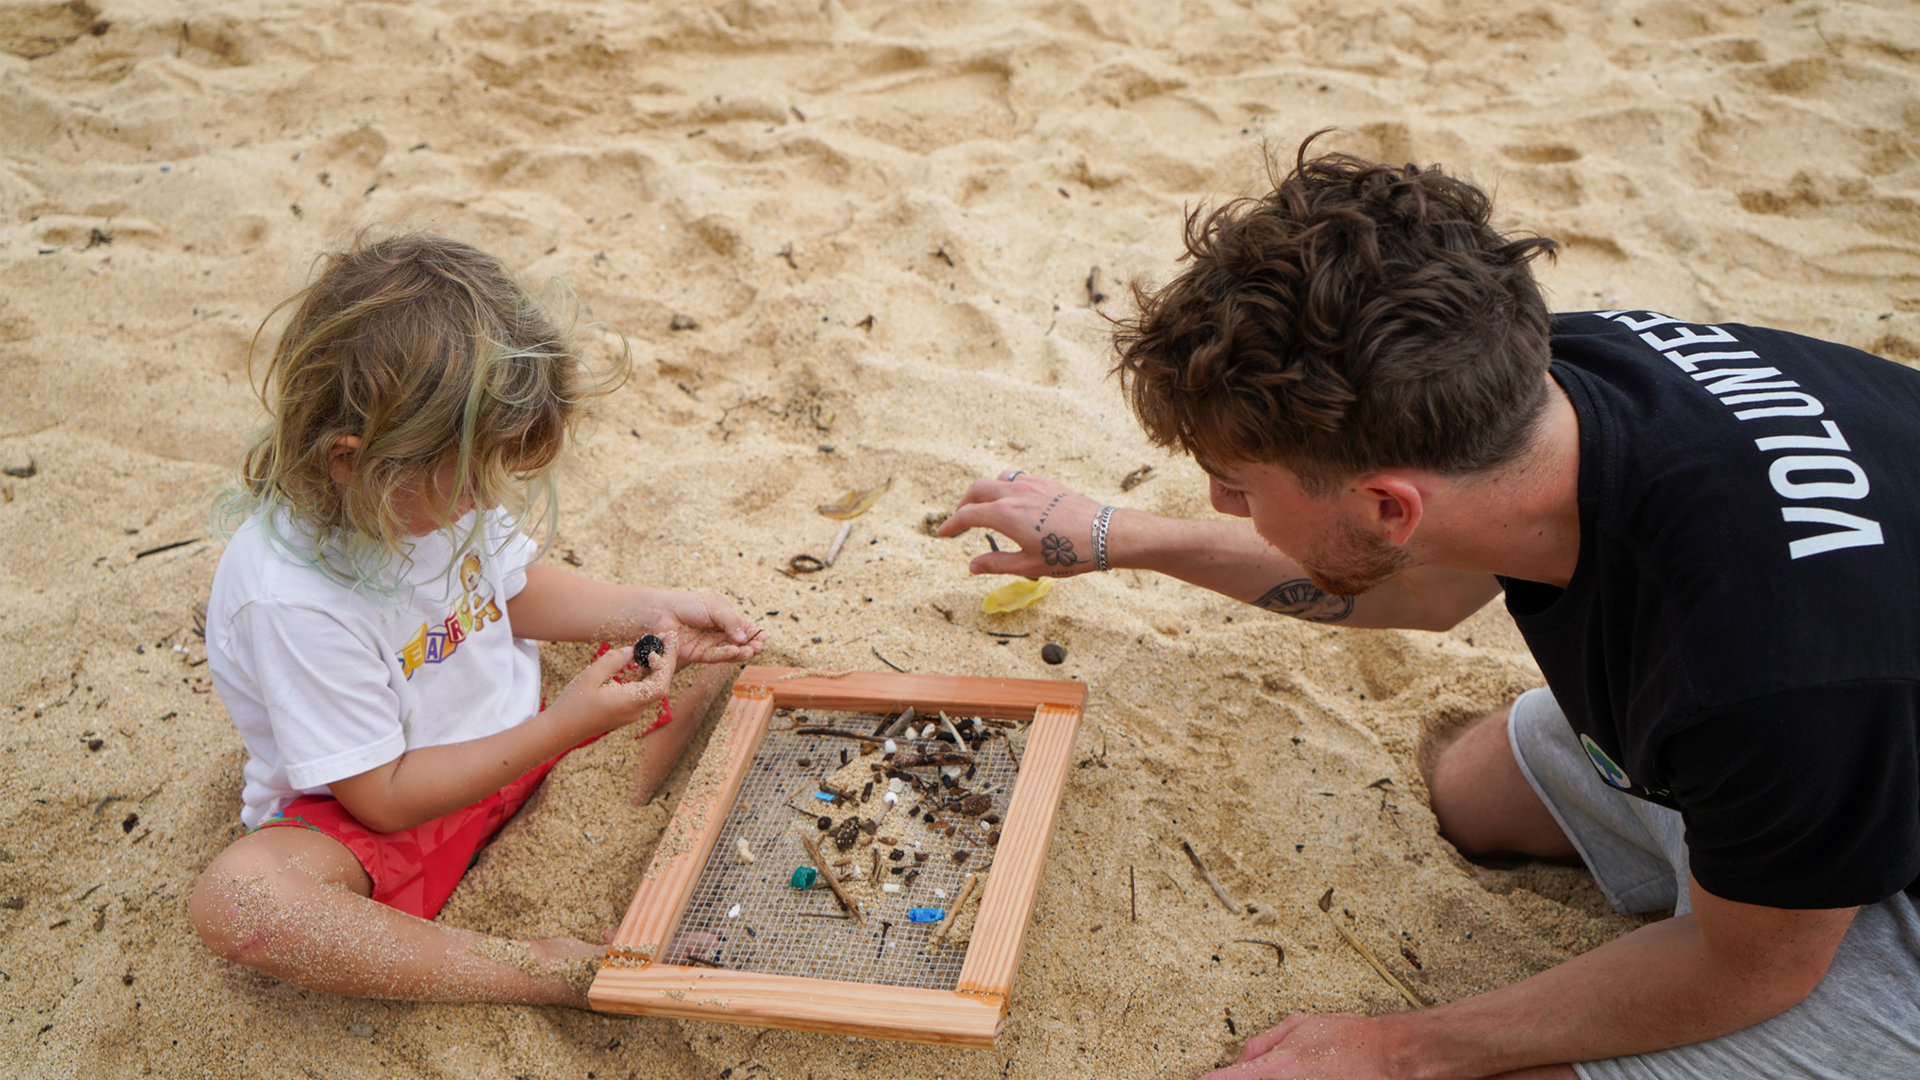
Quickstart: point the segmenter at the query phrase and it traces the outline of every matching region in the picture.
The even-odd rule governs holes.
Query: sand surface
[[[0,465],[37,472],[0,483],[0,1075],[44,1077],[1174,1077],[1197,1073],[1291,1010],[1403,1008],[1313,905],[1332,886],[1335,913],[1422,994],[1452,1000],[1550,966],[1627,928],[1578,870],[1474,868],[1436,838],[1419,771],[1438,734],[1534,683],[1537,672],[1497,604],[1449,634],[1342,631],[1268,616],[1216,596],[1131,571],[1070,580],[1025,613],[985,617],[964,563],[984,538],[932,539],[919,528],[974,476],[1021,465],[1120,504],[1170,514],[1208,514],[1200,472],[1147,447],[1110,382],[1102,313],[1124,313],[1126,284],[1169,274],[1183,207],[1259,190],[1262,139],[1286,151],[1313,128],[1340,126],[1329,147],[1450,166],[1498,190],[1504,221],[1568,245],[1546,276],[1556,307],[1653,306],[1690,319],[1762,322],[1920,359],[1920,11],[1905,3],[1638,3],[924,2],[358,3],[4,0],[0,19]],[[207,497],[256,429],[247,343],[271,305],[301,286],[314,253],[372,223],[432,226],[495,251],[530,283],[561,279],[577,298],[585,350],[633,343],[637,373],[588,426],[565,472],[560,557],[609,579],[722,589],[774,631],[769,662],[863,668],[1086,679],[1091,701],[1000,1048],[977,1053],[539,1008],[395,1004],[313,995],[213,959],[192,936],[182,902],[200,868],[236,834],[242,746],[209,687],[193,616],[220,555],[203,522]],[[639,810],[624,801],[634,741],[615,738],[564,766],[463,886],[444,918],[493,933],[593,935],[619,918],[687,774]],[[797,553],[823,554],[837,527],[813,506],[892,477],[832,570],[796,580],[775,572]],[[1229,915],[1181,853],[1183,837],[1255,914]],[[1095,308],[1084,283],[1097,264],[1113,297]],[[1043,641],[1067,647],[1064,666],[1040,662]]]

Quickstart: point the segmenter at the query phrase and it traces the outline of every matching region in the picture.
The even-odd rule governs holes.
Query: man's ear
[[[348,487],[352,485],[355,475],[355,454],[363,443],[358,436],[346,435],[336,438],[329,449],[327,455],[329,474],[336,484],[342,487]]]
[[[1424,491],[1405,476],[1389,472],[1382,472],[1359,478],[1349,489],[1349,496],[1359,499],[1363,524],[1376,532],[1388,543],[1398,546],[1406,544],[1415,533],[1424,516]]]

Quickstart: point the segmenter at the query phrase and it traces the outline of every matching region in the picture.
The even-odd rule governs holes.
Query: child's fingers
[[[623,646],[611,649],[588,665],[575,680],[579,684],[590,687],[599,686],[608,682],[621,670],[633,661],[633,646]]]

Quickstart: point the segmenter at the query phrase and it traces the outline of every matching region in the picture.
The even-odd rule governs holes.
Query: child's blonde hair
[[[409,557],[396,497],[408,484],[431,490],[440,465],[455,462],[453,490],[433,493],[446,500],[448,529],[459,495],[470,495],[480,508],[502,507],[528,536],[551,531],[558,512],[552,473],[583,402],[624,383],[632,363],[625,348],[606,370],[594,371],[571,351],[563,333],[492,257],[460,241],[416,232],[370,241],[324,256],[318,279],[273,310],[298,304],[273,353],[258,392],[272,417],[271,427],[245,455],[236,481],[215,502],[215,525],[227,534],[259,510],[269,541],[350,585],[379,587],[392,557]],[[353,458],[354,483],[343,488],[331,477],[329,453],[345,435],[361,440]],[[278,511],[319,541],[311,548],[287,544],[275,521]],[[472,548],[478,531],[455,538],[453,563]]]

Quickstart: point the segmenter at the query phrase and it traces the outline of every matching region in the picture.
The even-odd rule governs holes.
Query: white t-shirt
[[[536,548],[499,510],[485,514],[481,538],[457,566],[448,567],[452,544],[446,532],[411,538],[412,562],[395,564],[405,580],[398,590],[351,589],[267,542],[258,514],[238,530],[219,561],[209,602],[206,635],[209,672],[250,753],[244,772],[242,820],[250,829],[301,795],[328,793],[328,784],[390,762],[408,750],[477,739],[514,727],[534,715],[541,701],[537,643],[513,637],[506,602],[522,588]],[[281,518],[279,533],[290,545],[310,547],[312,540]]]

